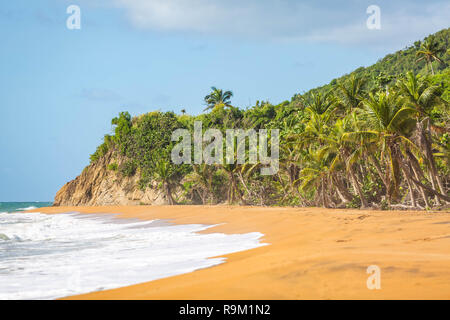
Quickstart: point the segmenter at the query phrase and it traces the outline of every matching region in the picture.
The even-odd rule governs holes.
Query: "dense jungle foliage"
[[[168,112],[152,112],[133,118],[125,111],[112,120],[114,134],[105,136],[104,142],[91,157],[91,162],[96,162],[109,151],[126,159],[119,167],[110,168],[125,176],[139,175],[141,188],[148,188],[154,180],[163,189],[169,203],[193,203],[214,204],[223,202],[256,205],[281,205],[366,208],[373,207],[382,209],[397,208],[419,208],[448,207],[450,179],[450,88],[450,60],[449,41],[450,29],[445,29],[405,49],[389,55],[370,67],[358,69],[322,87],[294,95],[292,99],[276,105],[258,100],[255,105],[244,110],[231,105],[232,92],[213,88],[211,93],[205,98],[206,112],[198,116]],[[257,165],[244,164],[224,165],[176,165],[171,162],[170,153],[176,142],[171,142],[171,133],[178,128],[188,128],[192,133],[194,121],[202,121],[203,129],[216,128],[224,132],[228,128],[259,129],[280,129],[280,168],[277,174],[270,176],[261,176]]]

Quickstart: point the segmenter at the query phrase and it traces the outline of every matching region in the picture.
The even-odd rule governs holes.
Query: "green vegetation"
[[[156,182],[170,204],[183,203],[236,203],[258,205],[287,205],[332,207],[427,208],[446,206],[450,203],[449,189],[450,181],[450,90],[450,57],[448,47],[450,28],[417,42],[413,46],[389,55],[370,67],[358,69],[324,86],[294,97],[277,105],[261,101],[245,111],[231,105],[232,92],[212,87],[212,93],[205,97],[208,112],[197,116],[177,115],[172,112],[153,112],[132,118],[126,111],[112,120],[114,135],[106,135],[103,143],[91,157],[91,162],[97,162],[110,151],[126,160],[116,170],[125,177],[139,174],[140,188],[147,188]],[[280,129],[280,169],[276,175],[261,176],[257,164],[209,165],[173,165],[169,154],[176,143],[170,140],[174,129],[183,128],[193,131],[194,121],[202,121],[203,129],[216,128],[224,134],[226,129],[238,128],[247,129]]]
[[[437,73],[445,69],[449,66],[450,62],[449,41],[450,43],[450,27],[429,36],[422,41],[416,41],[413,45],[392,54],[387,55],[376,63],[368,67],[361,67],[349,74],[333,80],[328,84],[312,91],[329,92],[338,82],[343,83],[352,76],[367,81],[366,90],[377,90],[390,85],[394,84],[398,77],[404,76],[409,70],[415,74],[429,74],[430,65],[427,59],[419,60],[423,55],[418,52],[427,50],[428,44],[432,43],[431,50],[439,60],[431,59],[434,72]]]
[[[443,62],[438,56],[438,54],[443,52],[443,48],[440,47],[439,44],[434,37],[430,37],[422,43],[419,50],[418,50],[416,54],[420,58],[416,61],[418,62],[422,60],[426,60],[427,69],[428,71],[428,66],[431,70],[433,75],[435,74],[433,66],[433,62],[436,61],[440,63],[444,63]]]
[[[215,88],[216,87],[211,87],[212,91],[209,95],[207,95],[204,99],[207,105],[207,106],[204,111],[212,109],[216,107],[217,106],[224,106],[229,107],[231,106],[230,101],[230,100],[233,95],[232,91],[227,91],[223,92],[223,90]]]
[[[118,167],[117,163],[113,162],[115,163],[110,163],[108,166],[108,170],[115,171],[117,171]]]

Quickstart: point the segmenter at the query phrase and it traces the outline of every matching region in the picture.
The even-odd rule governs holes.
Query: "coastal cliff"
[[[65,184],[57,193],[54,200],[54,206],[90,206],[113,205],[128,205],[151,204],[166,204],[167,202],[163,194],[157,187],[156,183],[142,191],[138,186],[139,174],[135,174],[131,177],[127,177],[120,174],[115,170],[110,169],[112,164],[120,165],[124,160],[115,158],[114,153],[109,152],[98,161],[93,163],[84,169],[80,176]]]

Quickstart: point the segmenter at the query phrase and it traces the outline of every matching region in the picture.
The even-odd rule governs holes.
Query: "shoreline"
[[[115,218],[166,219],[175,224],[202,224],[217,225],[200,233],[237,233],[260,232],[264,234],[260,241],[268,245],[223,256],[227,260],[220,265],[184,274],[120,288],[72,296],[67,299],[224,299],[228,300],[257,299],[450,299],[450,233],[448,229],[450,215],[444,212],[404,211],[387,211],[340,209],[226,206],[102,206],[98,207],[57,207],[39,208],[27,212],[57,213],[68,212],[117,214]],[[371,265],[378,265],[381,270],[381,290],[369,290],[366,285],[368,275],[365,270]]]

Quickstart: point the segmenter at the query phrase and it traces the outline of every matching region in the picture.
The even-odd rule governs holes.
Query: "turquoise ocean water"
[[[26,210],[30,210],[43,207],[47,207],[52,205],[52,202],[0,202],[0,213],[11,213],[18,212]]]

